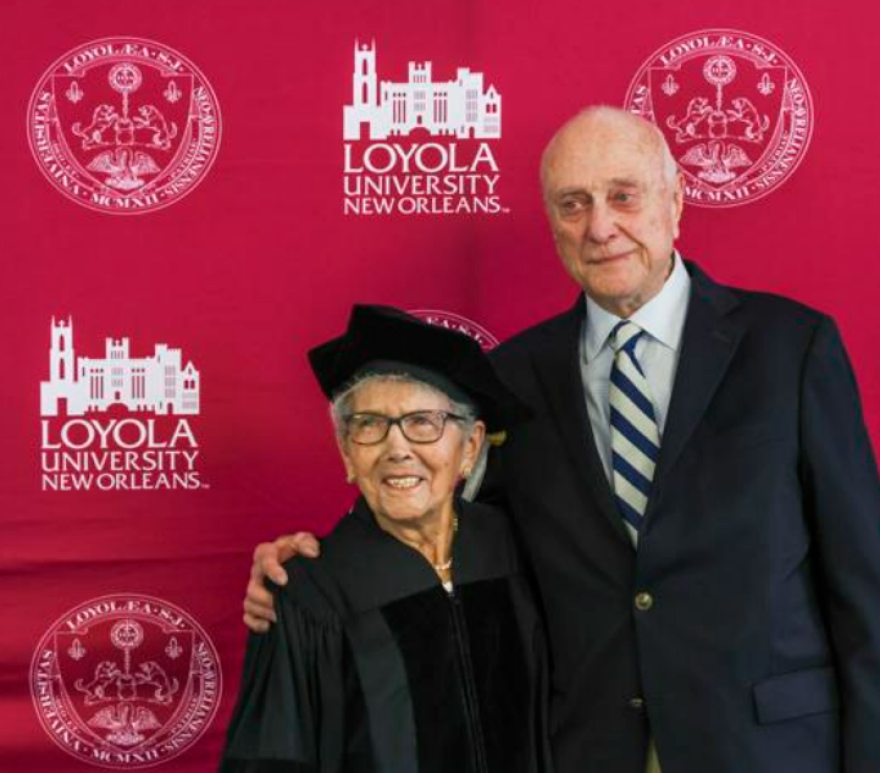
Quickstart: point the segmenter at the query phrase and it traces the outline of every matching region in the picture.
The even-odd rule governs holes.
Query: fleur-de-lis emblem
[[[183,650],[178,643],[175,637],[172,637],[165,649],[165,653],[172,659],[177,659],[181,655]]]
[[[176,83],[172,79],[163,93],[168,102],[174,104],[180,99],[182,95],[180,90]]]
[[[88,653],[79,639],[75,638],[67,652],[71,658],[77,661],[83,658]]]
[[[79,102],[84,97],[84,93],[78,82],[74,80],[68,89],[65,94],[69,101],[75,104]]]
[[[666,79],[663,83],[661,87],[662,91],[668,96],[672,96],[678,91],[680,87],[671,74],[669,74]]]
[[[764,74],[756,87],[762,95],[767,96],[775,90],[776,84],[772,81],[767,73]]]

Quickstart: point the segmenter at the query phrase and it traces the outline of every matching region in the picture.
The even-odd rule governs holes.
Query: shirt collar
[[[674,351],[679,349],[687,311],[691,282],[689,275],[678,252],[674,251],[673,269],[660,292],[628,318],[655,340]],[[593,360],[601,350],[615,326],[620,322],[621,318],[602,308],[587,295],[586,299],[587,317],[584,333],[584,356],[588,362]]]

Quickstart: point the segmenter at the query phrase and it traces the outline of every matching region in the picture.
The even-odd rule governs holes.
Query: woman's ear
[[[470,435],[466,441],[460,471],[460,475],[464,478],[468,478],[476,463],[479,455],[479,453],[486,435],[486,426],[484,422],[480,421],[476,421]]]
[[[347,441],[338,435],[337,434],[336,440],[337,446],[346,471],[346,482],[350,484],[355,482],[356,478],[354,466],[349,456],[347,446]]]

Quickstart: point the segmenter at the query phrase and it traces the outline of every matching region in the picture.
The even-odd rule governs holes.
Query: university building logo
[[[726,207],[744,204],[767,195],[787,180],[802,161],[810,142],[814,121],[813,103],[806,81],[794,62],[775,45],[748,33],[730,30],[706,30],[685,35],[663,46],[646,61],[632,83],[625,101],[626,109],[653,121],[665,136],[686,180],[686,199],[695,206]]]
[[[31,150],[42,172],[61,192],[86,207],[113,214],[136,214],[159,209],[180,200],[199,184],[215,160],[220,142],[220,112],[215,94],[204,75],[182,55],[162,44],[134,38],[109,38],[88,43],[64,55],[45,72],[33,93],[28,110],[28,133]]]
[[[485,85],[483,74],[459,66],[453,80],[435,80],[432,62],[409,62],[407,81],[393,82],[378,79],[376,45],[355,43],[351,103],[343,107],[344,171],[344,213],[348,215],[412,214],[496,214],[504,211],[497,189],[501,174],[490,144],[501,137],[501,97],[494,85]]]
[[[208,728],[219,707],[222,691],[220,661],[213,643],[196,620],[168,601],[143,595],[115,594],[87,601],[66,613],[53,624],[39,642],[32,661],[30,677],[31,694],[40,723],[51,739],[73,757],[100,767],[133,770],[168,762],[195,744]]]
[[[204,487],[198,467],[200,452],[193,425],[200,408],[200,374],[191,361],[184,363],[181,350],[159,343],[150,357],[132,358],[128,338],[106,339],[103,358],[77,357],[72,319],[56,321],[53,317],[50,330],[49,379],[40,384],[42,489],[46,491],[196,489]]]
[[[383,81],[379,89],[376,70],[376,49],[374,44],[355,47],[353,86],[353,104],[344,107],[344,140],[361,140],[362,130],[367,130],[370,140],[383,140],[393,136],[407,136],[420,127],[433,136],[454,136],[458,138],[499,138],[501,134],[501,97],[493,86],[485,90],[482,73],[473,73],[467,68],[458,68],[455,81],[434,82],[432,78],[432,63],[409,62],[408,80],[404,82]]]

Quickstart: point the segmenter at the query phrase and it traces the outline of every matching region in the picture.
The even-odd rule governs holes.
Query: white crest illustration
[[[770,117],[760,114],[751,100],[742,95],[731,100],[732,108],[724,108],[723,88],[736,79],[737,67],[732,57],[721,55],[710,58],[703,67],[704,79],[716,89],[714,108],[708,98],[701,96],[692,98],[688,104],[686,116],[669,116],[665,124],[676,132],[675,142],[683,143],[698,139],[707,139],[709,143],[703,143],[693,146],[678,159],[681,164],[702,167],[697,177],[715,184],[723,184],[738,177],[733,168],[750,166],[754,161],[738,142],[761,143],[770,124]],[[764,78],[771,92],[774,87],[765,73]]]
[[[138,145],[156,150],[167,151],[171,149],[171,141],[178,133],[177,124],[168,122],[156,105],[147,104],[140,107],[136,116],[130,117],[130,95],[139,89],[143,81],[142,73],[136,65],[126,62],[114,66],[109,73],[108,82],[112,89],[123,96],[120,111],[106,103],[96,107],[90,124],[84,127],[79,123],[73,124],[72,133],[83,140],[82,145],[83,151],[105,146],[110,149],[98,155],[87,167],[91,171],[109,173],[104,184],[123,191],[133,190],[146,184],[138,175],[154,175],[162,170],[147,152],[134,150]],[[72,102],[75,96],[68,95]]]
[[[376,48],[374,40],[371,45],[354,43],[353,103],[344,107],[344,140],[360,140],[363,127],[369,127],[369,139],[379,140],[394,136],[406,136],[419,128],[434,136],[454,136],[458,138],[492,139],[501,137],[501,96],[492,85],[485,91],[483,74],[459,67],[454,81],[432,82],[432,62],[408,62],[408,82],[377,81]]]
[[[56,321],[53,317],[51,326],[50,379],[41,383],[41,416],[59,416],[59,408],[63,405],[67,416],[81,416],[87,413],[105,411],[114,405],[122,405],[133,411],[148,411],[158,414],[199,414],[200,376],[191,361],[184,368],[181,350],[158,344],[152,357],[134,358],[129,357],[129,338],[106,339],[105,358],[75,357],[72,319]]]
[[[139,744],[147,738],[140,731],[161,728],[161,724],[150,709],[135,704],[143,690],[147,691],[146,702],[162,705],[169,705],[179,688],[178,680],[169,677],[161,666],[154,661],[142,662],[135,671],[132,660],[133,653],[144,641],[144,629],[134,620],[124,620],[114,625],[110,636],[113,646],[122,651],[124,656],[123,667],[114,661],[104,660],[97,665],[91,681],[77,680],[74,685],[75,689],[85,695],[84,702],[86,706],[112,704],[102,708],[88,720],[88,725],[109,731],[105,738],[120,747],[127,747]]]

